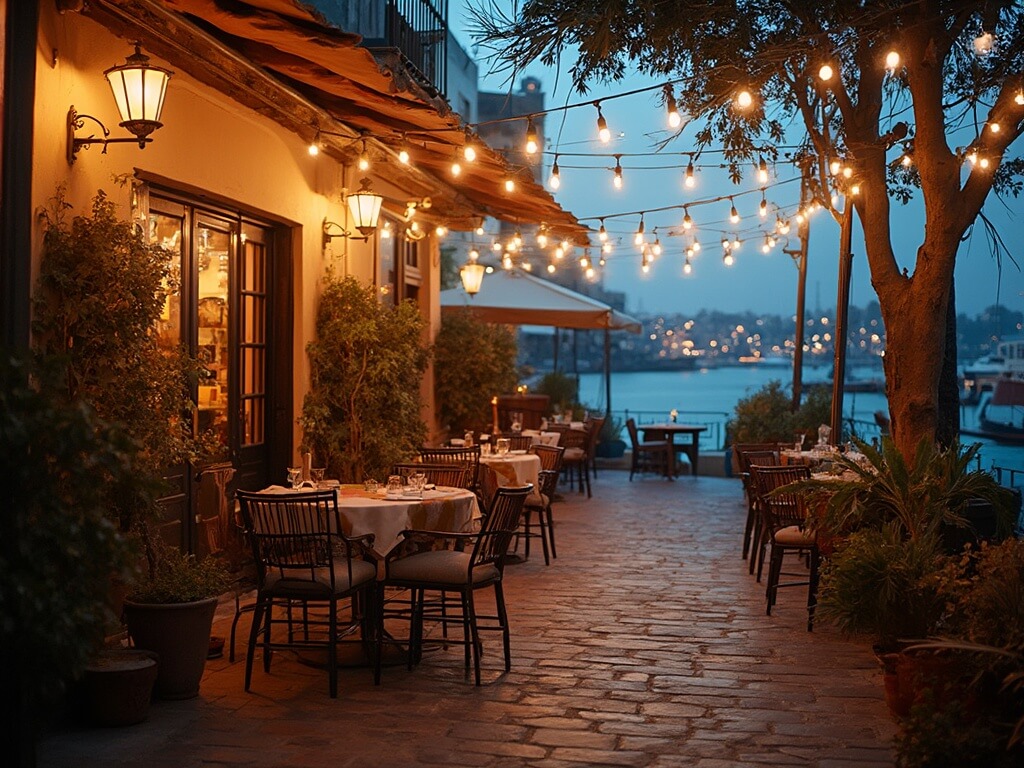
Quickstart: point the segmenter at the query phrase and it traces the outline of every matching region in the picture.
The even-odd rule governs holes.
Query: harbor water
[[[723,448],[725,421],[732,416],[737,401],[755,392],[770,380],[779,380],[788,388],[793,379],[790,368],[756,365],[740,365],[729,367],[705,368],[686,371],[620,372],[612,373],[611,396],[613,413],[620,416],[628,410],[639,422],[665,421],[672,409],[677,409],[680,422],[706,423],[711,425],[702,442],[702,450],[713,450]],[[1000,444],[990,440],[964,436],[963,443],[982,442],[981,463],[986,470],[994,466],[1024,471],[1024,446]],[[889,412],[883,392],[846,392],[844,398],[844,415],[865,424],[873,424],[875,411]],[[604,377],[599,373],[580,374],[580,401],[599,411],[604,411]],[[881,379],[881,370],[852,368],[847,381]],[[805,385],[826,381],[828,368],[807,368],[802,379]],[[976,426],[976,406],[964,406],[961,410],[961,423],[964,428]]]

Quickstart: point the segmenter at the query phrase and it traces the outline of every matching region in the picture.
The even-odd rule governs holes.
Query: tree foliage
[[[820,387],[809,388],[798,412],[792,412],[792,398],[785,392],[780,380],[773,380],[766,383],[763,387],[737,402],[733,417],[726,426],[727,440],[730,444],[741,443],[779,442],[792,443],[795,434],[816,435],[818,426],[829,422],[831,397],[829,392]]]
[[[513,392],[518,379],[516,369],[517,346],[514,332],[507,326],[481,322],[475,319],[467,312],[445,314],[434,345],[435,373],[435,390],[441,422],[450,430],[475,429],[490,424],[492,419],[491,397]]]
[[[316,339],[307,346],[311,370],[310,389],[304,400],[301,421],[305,437],[305,447],[314,453],[317,464],[328,467],[328,474],[350,482],[360,482],[367,477],[385,477],[392,465],[408,458],[423,442],[427,430],[420,413],[419,382],[427,366],[430,351],[423,339],[426,326],[415,304],[406,300],[392,307],[379,303],[374,287],[363,287],[354,277],[327,277],[316,315]]]
[[[992,189],[1017,194],[1021,164],[1005,154],[1024,128],[1024,5],[1010,0],[910,3],[900,0],[805,2],[613,0],[526,0],[507,16],[492,2],[481,0],[474,12],[477,38],[491,50],[496,69],[515,69],[537,59],[553,65],[571,54],[570,72],[579,91],[586,92],[590,80],[619,80],[630,67],[675,81],[678,102],[698,124],[696,152],[721,147],[737,181],[760,155],[779,160],[777,146],[792,123],[804,133],[801,149],[791,158],[808,170],[813,198],[839,221],[844,207],[853,204],[863,227],[864,245],[887,331],[886,381],[894,434],[901,452],[911,457],[921,438],[935,436],[938,418],[938,384],[944,356],[944,338],[934,330],[945,325],[957,250]],[[891,198],[905,199],[919,186],[924,205],[925,223],[915,261],[904,271],[909,255],[894,253]],[[750,108],[740,108],[737,97],[744,89],[755,96]],[[826,82],[818,75],[824,63],[836,73]],[[899,63],[886,62],[890,51],[898,53]],[[905,172],[900,159],[905,155],[913,161]]]

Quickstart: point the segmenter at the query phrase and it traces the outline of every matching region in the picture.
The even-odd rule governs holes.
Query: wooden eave
[[[472,230],[483,215],[522,224],[546,224],[555,235],[586,243],[587,229],[559,205],[527,169],[510,168],[503,155],[480,144],[476,162],[462,164],[463,172],[456,180],[450,174],[451,161],[464,142],[465,128],[444,99],[433,97],[407,73],[397,52],[359,48],[360,36],[331,27],[319,15],[295,0],[91,0],[84,11],[122,38],[140,40],[148,50],[194,78],[312,142],[319,129],[324,151],[343,162],[352,162],[361,143],[354,140],[365,135],[370,152],[389,164],[387,176],[411,195],[432,197],[431,219],[444,220],[450,229]],[[396,157],[406,138],[414,157],[411,166],[403,166]],[[511,175],[516,179],[517,192],[505,194],[503,181]]]

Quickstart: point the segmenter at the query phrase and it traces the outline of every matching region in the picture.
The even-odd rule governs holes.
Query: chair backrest
[[[742,473],[749,472],[749,464],[744,463],[744,454],[755,451],[770,451],[777,452],[779,447],[777,442],[764,442],[752,443],[737,443],[732,446],[732,460],[733,470],[738,473]]]
[[[478,444],[470,447],[422,448],[418,449],[422,463],[431,464],[456,463],[465,466],[469,471],[465,487],[473,490],[476,486],[479,470],[480,447]]]
[[[770,466],[751,465],[751,476],[760,507],[770,528],[776,528],[802,523],[804,518],[802,497],[796,493],[772,493],[787,485],[810,478],[810,468],[806,465]]]
[[[518,532],[520,521],[526,498],[533,489],[532,483],[523,486],[498,488],[491,501],[488,512],[483,521],[480,532],[477,536],[470,563],[470,570],[485,564],[494,564],[501,570],[503,566],[503,560],[512,539]]]
[[[579,429],[570,429],[563,432],[560,442],[560,446],[566,451],[576,448],[583,452],[586,455],[590,440],[590,436],[585,430]]]
[[[752,483],[750,473],[751,466],[780,466],[780,458],[777,452],[769,450],[750,450],[739,454],[740,458],[739,462],[742,473],[741,475],[743,483],[744,489],[752,499],[753,496]]]
[[[588,455],[593,455],[600,437],[601,431],[606,420],[605,417],[592,417],[585,420],[585,429],[588,433],[590,437],[587,449]]]
[[[351,544],[341,531],[336,494],[332,491],[290,493],[256,493],[239,491],[235,494],[239,500],[245,533],[252,546],[259,584],[264,585],[268,575],[275,574],[281,579],[323,584],[316,577],[326,569],[329,574],[328,582],[332,591],[336,583],[335,564],[338,556],[337,545],[341,544],[347,561],[348,583],[352,583],[351,563],[352,553]]]
[[[626,425],[631,443],[631,447],[635,450],[639,444],[638,432],[635,420],[632,418],[626,419]]]
[[[413,462],[397,464],[392,467],[392,474],[398,474],[403,476],[420,472],[426,476],[427,482],[440,486],[470,489],[469,478],[469,468],[459,463],[426,464]]]
[[[564,447],[556,446],[551,446],[538,443],[532,446],[532,450],[541,459],[542,470],[551,470],[560,471],[564,452]]]
[[[520,435],[512,434],[507,436],[510,442],[510,450],[529,450],[532,446],[533,442],[533,438],[527,435]]]
[[[561,471],[549,469],[542,469],[538,474],[538,490],[540,494],[547,496],[549,503],[556,491]]]

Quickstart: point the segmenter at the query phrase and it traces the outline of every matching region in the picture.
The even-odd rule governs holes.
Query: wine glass
[[[318,489],[323,483],[325,478],[326,468],[311,468],[310,472],[312,481]]]
[[[296,490],[301,486],[302,478],[302,467],[288,467],[287,472],[288,482],[292,489]]]

